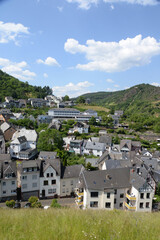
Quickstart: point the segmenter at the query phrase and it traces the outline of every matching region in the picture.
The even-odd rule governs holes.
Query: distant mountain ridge
[[[52,88],[51,90],[48,86],[42,87],[29,85],[28,82],[24,82],[20,81],[12,76],[0,70],[0,101],[4,101],[5,96],[11,96],[15,99],[19,99],[36,98],[43,98],[47,95],[52,94]]]

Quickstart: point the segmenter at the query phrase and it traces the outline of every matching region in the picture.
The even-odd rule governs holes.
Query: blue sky
[[[142,83],[148,83],[160,87],[160,1],[156,0],[28,0],[0,0],[0,68],[4,71],[14,76],[23,81],[28,81],[31,85],[43,86],[47,85],[53,88],[53,94],[57,96],[63,96],[67,94],[71,97],[78,96],[84,93],[100,91],[118,91]]]

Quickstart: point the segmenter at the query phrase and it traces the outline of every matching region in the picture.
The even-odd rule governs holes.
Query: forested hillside
[[[0,101],[4,101],[4,97],[7,96],[11,96],[15,99],[19,99],[24,98],[22,99],[33,98],[43,98],[47,95],[52,94],[52,88],[51,90],[48,86],[42,87],[29,85],[28,82],[25,82],[25,83],[7,74],[0,70]]]
[[[143,84],[134,86],[129,89],[115,92],[103,92],[91,93],[82,95],[84,99],[90,98],[92,104],[99,105],[110,109],[112,114],[115,110],[124,110],[124,115],[123,120],[130,123],[135,130],[146,129],[150,128],[156,132],[160,132],[160,123],[159,125],[160,117],[160,87],[156,87],[148,84]]]
[[[160,101],[160,87],[156,87],[148,84],[142,84],[140,85],[134,86],[126,90],[119,91],[113,92],[102,92],[90,93],[82,95],[85,99],[90,98],[92,104],[93,103],[97,103],[100,105],[104,105],[108,107],[110,105],[116,106],[118,108],[122,108],[127,109],[125,108],[131,105],[129,104],[140,101],[143,102],[149,101],[148,102]]]

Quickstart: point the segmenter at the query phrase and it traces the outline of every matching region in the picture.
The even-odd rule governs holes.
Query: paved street
[[[73,198],[61,198],[57,199],[58,203],[62,206],[64,206],[76,208],[75,199]],[[44,200],[40,200],[40,202],[41,202],[43,206],[50,206],[53,199],[46,199]],[[5,208],[6,206],[5,202],[1,203],[0,202],[0,207],[1,207]],[[25,207],[23,206],[28,202],[21,202],[21,207]]]

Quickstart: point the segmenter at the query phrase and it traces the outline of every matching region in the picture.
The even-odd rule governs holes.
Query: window
[[[114,204],[116,204],[116,197],[114,200]]]
[[[48,194],[56,193],[56,189],[48,189]]]
[[[107,193],[107,198],[110,198],[110,193]]]
[[[45,174],[48,176],[46,177],[49,177],[49,173]]]
[[[120,208],[123,207],[123,203],[120,203],[119,206]]]
[[[36,180],[37,179],[37,175],[32,175],[32,180]]]
[[[111,203],[110,202],[106,202],[105,204],[105,208],[111,208]]]
[[[95,208],[93,207],[97,208],[98,206],[98,201],[91,201],[90,204],[91,209],[92,207]]]
[[[71,180],[70,184],[71,182],[71,187],[73,184],[73,180]]]
[[[146,198],[149,199],[150,199],[150,193],[147,193],[147,194]]]
[[[12,190],[11,189],[11,193],[16,193],[16,189]]]
[[[27,184],[22,184],[22,188],[25,189],[27,188]]]
[[[35,188],[33,187],[37,187],[37,183],[32,183],[32,187]]]
[[[15,185],[15,181],[12,181],[12,185]]]
[[[48,180],[45,180],[44,182],[44,186],[48,185]]]
[[[65,193],[65,188],[63,188],[62,191],[62,193]]]
[[[56,184],[56,180],[52,180],[52,184]]]
[[[6,194],[6,191],[3,191],[3,194]]]
[[[65,187],[65,181],[63,181],[62,185],[63,183],[63,187]]]
[[[6,186],[6,182],[3,182],[3,186]]]
[[[144,199],[144,193],[140,193],[140,198],[143,199]]]
[[[53,177],[53,173],[51,173],[51,177]]]
[[[143,208],[143,203],[140,203],[140,208]]]
[[[150,208],[150,203],[148,202],[146,202],[146,208]]]
[[[117,189],[114,189],[114,194],[117,194]]]
[[[23,181],[24,180],[27,180],[27,176],[22,176]]]
[[[98,197],[98,192],[91,192],[91,197]]]
[[[122,194],[124,193],[120,194],[120,198],[124,198],[124,194]]]

